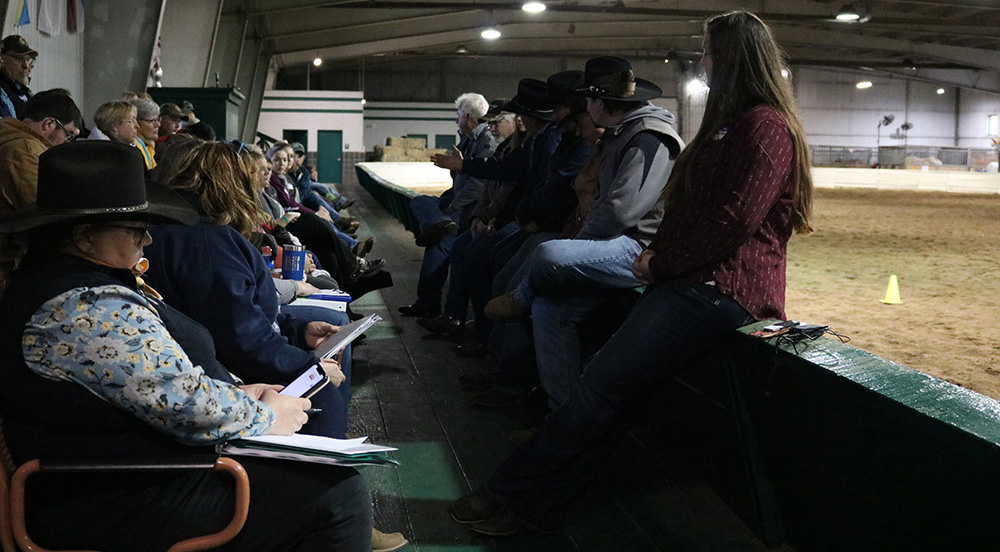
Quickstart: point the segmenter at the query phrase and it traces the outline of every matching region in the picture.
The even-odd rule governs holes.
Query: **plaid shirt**
[[[715,282],[721,292],[733,298],[757,319],[773,317],[783,319],[787,242],[792,232],[791,217],[794,186],[794,144],[789,129],[780,114],[771,107],[760,105],[741,113],[730,125],[725,126],[695,155],[692,179],[699,184],[694,196],[688,205],[668,207],[651,247],[656,253],[650,261],[650,268],[657,280],[693,283]]]

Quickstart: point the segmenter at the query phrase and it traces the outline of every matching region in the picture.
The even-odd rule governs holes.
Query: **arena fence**
[[[884,146],[877,148],[815,145],[810,147],[813,159],[813,165],[817,167],[838,167],[861,168],[866,167],[897,168],[909,168],[924,167],[977,172],[986,172],[990,164],[998,162],[998,150],[992,149],[917,146]]]
[[[648,441],[666,446],[680,446],[712,475],[719,492],[770,547],[791,543],[798,551],[979,550],[995,548],[1000,539],[1000,446],[1000,402],[828,338],[790,345],[748,336],[767,322],[741,328],[723,347],[673,381],[648,414],[657,438]]]

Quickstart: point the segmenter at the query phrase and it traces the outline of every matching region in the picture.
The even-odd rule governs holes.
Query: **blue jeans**
[[[490,337],[493,325],[491,320],[485,317],[484,310],[486,302],[493,298],[492,287],[494,277],[497,272],[497,262],[502,263],[507,262],[506,258],[500,259],[495,255],[496,249],[518,230],[517,223],[511,222],[495,230],[493,234],[482,233],[472,239],[465,253],[469,278],[469,297],[472,305],[475,324],[476,337],[479,342],[485,345]]]
[[[431,196],[421,195],[411,199],[409,205],[410,212],[414,217],[418,224],[418,229],[421,233],[436,223],[449,220],[459,223],[460,219],[460,213],[456,212],[449,215],[442,212],[440,208],[440,202],[439,198]]]
[[[303,199],[301,203],[307,207],[318,211],[321,206],[329,212],[331,220],[335,221],[341,218],[339,211],[322,197],[314,191],[311,191],[307,194],[302,194]]]
[[[523,305],[531,306],[536,296],[583,294],[591,292],[595,288],[612,288],[617,289],[638,287],[643,284],[633,276],[631,269],[634,260],[643,249],[638,242],[626,235],[608,240],[577,240],[565,239],[545,241],[537,246],[529,261],[529,275],[520,281],[514,294]]]
[[[536,528],[545,530],[557,528],[564,523],[568,505],[582,494],[599,474],[631,424],[662,384],[712,348],[729,333],[752,320],[748,312],[731,298],[720,293],[716,287],[704,284],[664,283],[648,289],[621,327],[588,365],[574,386],[566,402],[549,415],[531,438],[513,451],[487,482],[488,489],[506,503],[504,509],[512,516]]]
[[[530,323],[525,322],[495,324],[490,339],[490,351],[497,360],[496,373],[502,385],[511,388],[529,389],[537,382],[537,371],[534,364],[534,355]],[[539,244],[557,237],[556,233],[537,233],[525,234],[516,233],[507,240],[521,245],[499,272],[493,283],[494,296],[498,296],[510,290],[527,275],[530,265],[527,261]]]
[[[341,326],[348,324],[350,320],[346,313],[322,307],[299,305],[291,304],[281,306],[281,312],[285,312],[306,323],[313,321],[321,321],[330,323],[334,325]],[[340,355],[341,370],[344,374],[346,379],[340,386],[336,388],[341,398],[342,406],[341,416],[346,420],[348,407],[351,396],[352,362],[352,349],[349,344]]]
[[[426,308],[440,309],[444,285],[447,279],[452,246],[456,240],[456,236],[446,236],[436,245],[425,248],[417,288],[417,297],[416,304]],[[417,221],[420,233],[441,220],[450,220],[459,223],[460,213],[447,215],[440,211],[438,198],[427,196],[418,196],[410,200],[410,210]]]
[[[458,235],[453,242],[449,259],[448,291],[444,305],[443,314],[454,319],[465,320],[469,298],[469,272],[466,251],[473,240],[473,236],[469,230]]]

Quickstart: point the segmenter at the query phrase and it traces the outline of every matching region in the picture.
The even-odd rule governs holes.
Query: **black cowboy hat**
[[[569,70],[556,73],[548,77],[547,81],[548,93],[549,97],[555,101],[564,101],[569,98],[579,97],[581,96],[576,90],[583,86],[584,78],[584,71],[576,70]]]
[[[517,95],[501,108],[500,110],[541,119],[548,119],[552,111],[552,101],[549,97],[547,84],[541,80],[529,78],[519,80]]]
[[[510,113],[504,111],[503,108],[508,101],[505,97],[504,99],[495,99],[489,103],[489,109],[483,117],[478,119],[478,123],[488,123],[495,122],[501,119],[505,113]]]
[[[18,232],[56,223],[74,221],[84,222],[89,219],[102,219],[139,220],[157,223],[174,222],[193,225],[199,218],[198,213],[176,193],[159,184],[145,181],[144,164],[140,153],[132,146],[115,142],[95,140],[69,143],[53,147],[39,156],[37,202],[23,209],[0,219],[0,233]]]
[[[653,99],[662,95],[662,90],[655,84],[644,79],[635,78],[630,61],[624,58],[615,56],[602,56],[589,59],[586,63],[583,82],[576,90],[580,94],[586,97],[625,101],[640,101]]]

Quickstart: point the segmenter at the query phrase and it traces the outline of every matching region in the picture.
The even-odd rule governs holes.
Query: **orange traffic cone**
[[[904,304],[900,297],[897,276],[895,275],[891,275],[889,281],[885,296],[880,302],[886,304]]]

